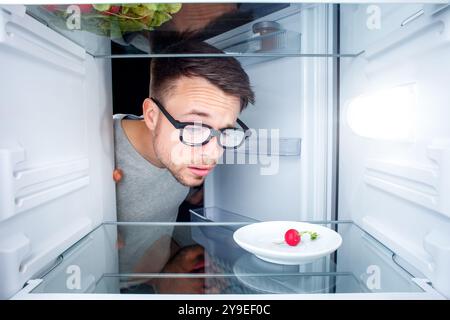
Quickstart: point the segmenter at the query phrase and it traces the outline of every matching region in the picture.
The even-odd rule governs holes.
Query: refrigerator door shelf
[[[343,243],[336,253],[306,265],[278,265],[263,261],[244,251],[232,242],[232,233],[249,222],[191,222],[187,223],[104,223],[62,254],[59,263],[40,279],[32,279],[13,299],[127,299],[131,298],[146,299],[177,298],[181,293],[185,299],[209,299],[250,298],[319,299],[353,298],[362,299],[392,298],[405,299],[437,299],[442,297],[427,281],[410,275],[392,260],[393,253],[352,222],[329,222],[320,224],[336,230],[343,237]],[[182,269],[182,253],[198,254],[198,264],[192,270]],[[361,250],[365,250],[366,256],[354,255]]]
[[[422,4],[412,4],[397,6],[390,4],[381,4],[377,7],[383,14],[383,28],[375,30],[366,27],[366,5],[341,5],[340,24],[340,45],[342,50],[366,50],[359,58],[352,61],[340,60],[340,107],[338,179],[338,214],[340,219],[349,219],[354,221],[403,259],[403,264],[411,266],[431,281],[434,287],[446,297],[450,297],[449,275],[450,255],[449,247],[450,213],[449,191],[450,145],[449,141],[450,129],[440,120],[449,117],[448,103],[450,95],[446,85],[450,80],[449,42],[450,7]],[[364,96],[371,98],[363,103],[359,99]],[[400,115],[401,121],[394,121],[396,114]],[[360,114],[356,117],[353,112],[358,109]],[[404,110],[393,111],[398,106]],[[380,106],[387,106],[386,111]]]
[[[235,151],[236,153],[254,155],[277,156],[301,156],[301,138],[282,138],[278,137],[272,138],[260,134],[260,136],[255,138],[251,137],[239,148],[234,151],[231,155],[233,155]],[[276,133],[271,133],[274,135]]]
[[[110,175],[114,168],[114,162],[111,102],[111,61],[98,60],[87,54],[84,49],[26,14],[23,6],[1,6],[0,11],[0,58],[1,64],[0,81],[1,85],[0,106],[0,299],[10,298],[20,290],[27,282],[48,269],[62,253],[104,221],[116,219],[115,198],[115,184]],[[102,43],[109,48],[109,43]]]

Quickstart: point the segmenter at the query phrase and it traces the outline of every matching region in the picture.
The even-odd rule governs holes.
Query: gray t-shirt
[[[117,114],[113,116],[114,122],[115,156],[115,167],[122,170],[124,176],[116,185],[116,194],[118,221],[135,222],[175,222],[178,214],[178,208],[189,192],[189,188],[179,183],[168,170],[156,167],[139,154],[129,141],[121,125],[121,119],[130,119],[141,120],[143,118],[131,115]],[[174,231],[172,227],[151,227],[152,232],[148,233],[149,228],[141,227],[130,227],[124,226],[118,229],[125,246],[119,251],[120,265],[120,272],[132,272],[146,250],[162,237],[168,239]],[[157,246],[163,246],[159,250],[169,250],[169,241],[160,241]]]

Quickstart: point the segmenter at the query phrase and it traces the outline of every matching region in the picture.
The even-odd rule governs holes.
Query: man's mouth
[[[215,166],[188,166],[189,170],[195,175],[203,177],[207,175],[214,167]]]

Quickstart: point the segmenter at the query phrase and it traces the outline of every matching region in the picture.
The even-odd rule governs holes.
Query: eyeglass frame
[[[157,105],[160,110],[168,120],[175,128],[180,130],[179,138],[182,143],[189,146],[197,146],[206,145],[213,137],[217,137],[217,142],[222,148],[227,149],[236,149],[240,147],[244,142],[247,138],[251,136],[251,132],[248,126],[237,117],[236,123],[240,125],[244,133],[244,137],[239,145],[232,147],[227,147],[223,146],[220,142],[220,136],[222,132],[228,129],[241,130],[241,129],[234,127],[228,127],[217,130],[206,124],[195,122],[181,122],[177,120],[170,114],[159,100],[153,97],[149,98]],[[210,131],[210,135],[206,140],[201,143],[189,143],[183,140],[183,129],[189,125],[207,127]]]

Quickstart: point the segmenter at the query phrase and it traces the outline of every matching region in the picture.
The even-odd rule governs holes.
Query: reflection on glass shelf
[[[185,276],[187,275],[177,276],[165,275],[164,277],[142,278],[135,280],[131,280],[127,278],[111,276],[105,276],[100,279],[92,293],[142,294],[171,294],[175,293],[180,294],[301,294],[320,293],[324,294],[333,293],[366,293],[352,274],[339,273],[315,274],[297,274],[293,275],[285,274],[265,276],[267,275],[242,275],[237,274],[233,275],[197,276]],[[343,282],[347,285],[338,291],[336,284]]]
[[[133,4],[111,5],[27,5],[27,14],[83,47],[90,54],[99,58],[140,58],[169,57],[238,57],[243,65],[247,65],[284,57],[356,57],[359,53],[319,52],[304,52],[301,47],[302,35],[298,32],[283,29],[276,21],[260,21],[263,17],[285,10],[287,15],[301,11],[301,6],[297,5],[274,3],[253,4],[233,3],[182,3],[178,4]],[[166,52],[162,53],[167,46],[187,37],[194,39],[209,42],[225,53],[214,54],[198,54],[190,52],[176,53]],[[253,33],[244,37],[242,32],[237,33],[233,42],[228,36],[226,43],[216,43],[214,39],[223,34],[243,26],[248,27]],[[111,51],[110,41],[115,42],[114,50]]]
[[[392,259],[393,253],[351,222],[332,222],[320,224],[338,231],[343,239],[343,245],[334,253],[305,265],[280,265],[263,261],[240,248],[233,240],[233,232],[250,222],[214,222],[164,223],[109,223],[103,224],[62,254],[55,265],[42,277],[42,281],[31,293],[141,293],[246,294],[257,293],[288,294],[327,293],[418,292],[424,292],[413,280],[411,276],[396,264]],[[373,269],[381,276],[374,280]]]
[[[191,222],[213,222],[228,223],[226,222],[233,223],[248,223],[259,222],[251,218],[240,215],[236,213],[232,212],[216,207],[205,207],[207,208],[190,209],[191,217]]]

